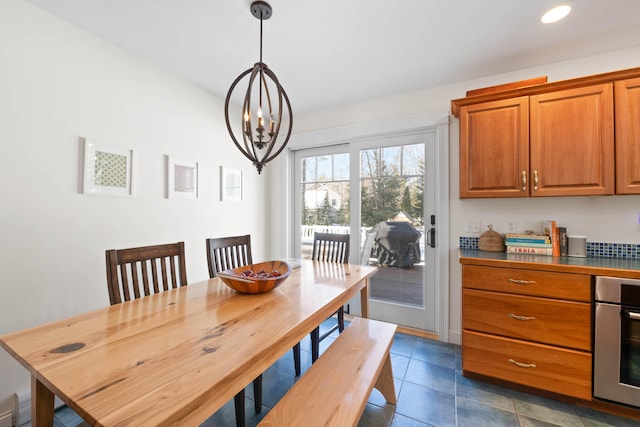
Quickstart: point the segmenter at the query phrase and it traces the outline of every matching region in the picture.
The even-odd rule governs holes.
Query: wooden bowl
[[[285,261],[269,261],[261,263],[253,264],[223,271],[219,273],[219,277],[223,280],[226,285],[240,293],[251,294],[255,294],[268,292],[275,288],[285,281],[291,272],[291,267]],[[279,271],[282,275],[275,277],[269,278],[247,277],[239,275],[247,270],[251,270],[256,273],[263,271],[269,273],[273,270]]]

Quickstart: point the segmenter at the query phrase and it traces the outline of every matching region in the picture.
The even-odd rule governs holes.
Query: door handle
[[[435,225],[436,221],[435,215],[432,214],[430,217],[430,223],[432,226],[428,231],[427,234],[427,245],[431,247],[431,248],[435,248],[436,247],[435,238],[435,228],[433,227]]]
[[[427,235],[427,243],[431,248],[435,248],[436,247],[435,240],[435,228],[433,227],[429,229]]]

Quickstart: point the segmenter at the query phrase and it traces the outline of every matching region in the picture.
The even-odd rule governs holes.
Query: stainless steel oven
[[[603,399],[635,406],[640,406],[640,280],[600,276],[596,278],[595,309],[594,375],[594,396]]]

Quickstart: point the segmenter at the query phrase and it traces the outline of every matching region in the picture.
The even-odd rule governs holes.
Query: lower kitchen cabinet
[[[463,329],[462,346],[462,372],[477,374],[580,399],[592,400],[592,366],[591,275],[548,272],[510,268],[462,265],[462,325]]]

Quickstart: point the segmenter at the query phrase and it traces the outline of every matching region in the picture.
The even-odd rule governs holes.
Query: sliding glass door
[[[296,231],[297,256],[310,257],[314,232],[348,233],[351,237],[350,263],[378,266],[378,271],[370,280],[370,317],[430,331],[435,330],[434,268],[429,268],[436,256],[430,252],[426,237],[430,227],[430,206],[434,199],[432,186],[428,183],[434,160],[430,146],[435,144],[435,137],[431,132],[423,131],[414,133],[362,140],[353,143],[296,151],[294,157],[294,223],[300,229]],[[359,302],[354,299],[350,304],[351,311],[359,315]]]

